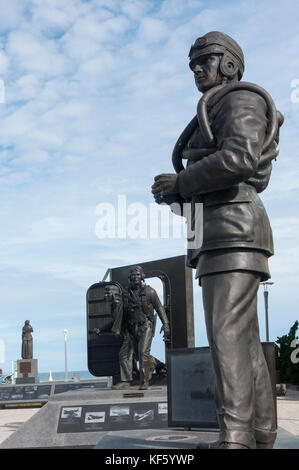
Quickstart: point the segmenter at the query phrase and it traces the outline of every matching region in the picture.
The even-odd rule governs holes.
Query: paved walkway
[[[33,408],[31,409],[26,408],[22,409],[0,409],[0,444],[11,435],[15,431],[25,422],[31,418],[35,413],[39,411],[40,408]]]
[[[283,397],[277,397],[277,404],[278,424],[280,427],[295,435],[299,438],[299,391],[287,389],[287,394]]]
[[[288,389],[287,391],[287,395],[283,397],[277,397],[278,426],[284,429],[299,438],[299,391]],[[39,411],[39,408],[35,408],[31,409],[0,409],[0,443],[4,441],[7,438],[25,422],[30,419],[33,415]]]

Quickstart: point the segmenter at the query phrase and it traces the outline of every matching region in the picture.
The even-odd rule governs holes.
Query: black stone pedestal
[[[16,384],[30,384],[39,383],[39,377],[26,377],[28,378],[22,377],[24,378],[16,378]]]

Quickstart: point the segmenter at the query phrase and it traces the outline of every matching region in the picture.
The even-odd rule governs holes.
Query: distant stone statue
[[[22,359],[32,359],[33,357],[33,339],[32,335],[33,329],[31,325],[29,320],[26,320],[24,325],[22,329]]]

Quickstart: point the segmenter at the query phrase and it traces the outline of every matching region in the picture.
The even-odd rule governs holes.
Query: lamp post
[[[68,379],[68,375],[67,360],[67,336],[68,330],[66,329],[63,330],[64,336],[64,344],[65,360],[65,381],[69,380]]]
[[[262,282],[264,283],[260,283],[264,286],[264,293],[265,311],[265,315],[266,333],[266,341],[269,342],[269,328],[268,309],[268,296],[269,294],[268,289],[268,285],[272,285],[275,283],[273,282]]]

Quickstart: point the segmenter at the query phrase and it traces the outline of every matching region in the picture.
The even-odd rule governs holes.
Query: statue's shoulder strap
[[[147,301],[150,300],[150,289],[151,289],[149,285],[144,284],[142,287],[141,292],[141,296],[142,304]]]
[[[174,147],[172,155],[172,161],[174,168],[177,173],[184,169],[182,162],[181,154],[188,142],[193,133],[198,126],[198,119],[196,114],[188,124],[181,134]]]
[[[212,88],[205,93],[204,94],[199,101],[197,108],[197,118],[204,138],[209,145],[215,143],[214,137],[211,128],[208,115],[209,104],[213,103],[214,104],[218,102],[230,92],[243,90],[256,93],[264,99],[267,105],[268,128],[266,138],[263,147],[263,152],[266,151],[275,139],[281,119],[282,115],[277,112],[273,99],[267,91],[258,85],[248,82],[235,82],[230,84],[220,85]]]
[[[126,309],[128,307],[129,299],[129,293],[127,289],[124,289],[122,295],[123,304],[123,308]]]
[[[152,318],[152,314],[148,306],[149,301],[151,301],[152,291],[153,290],[150,286],[146,285],[145,284],[142,288],[141,295],[141,300],[142,308],[144,313],[147,317]]]

